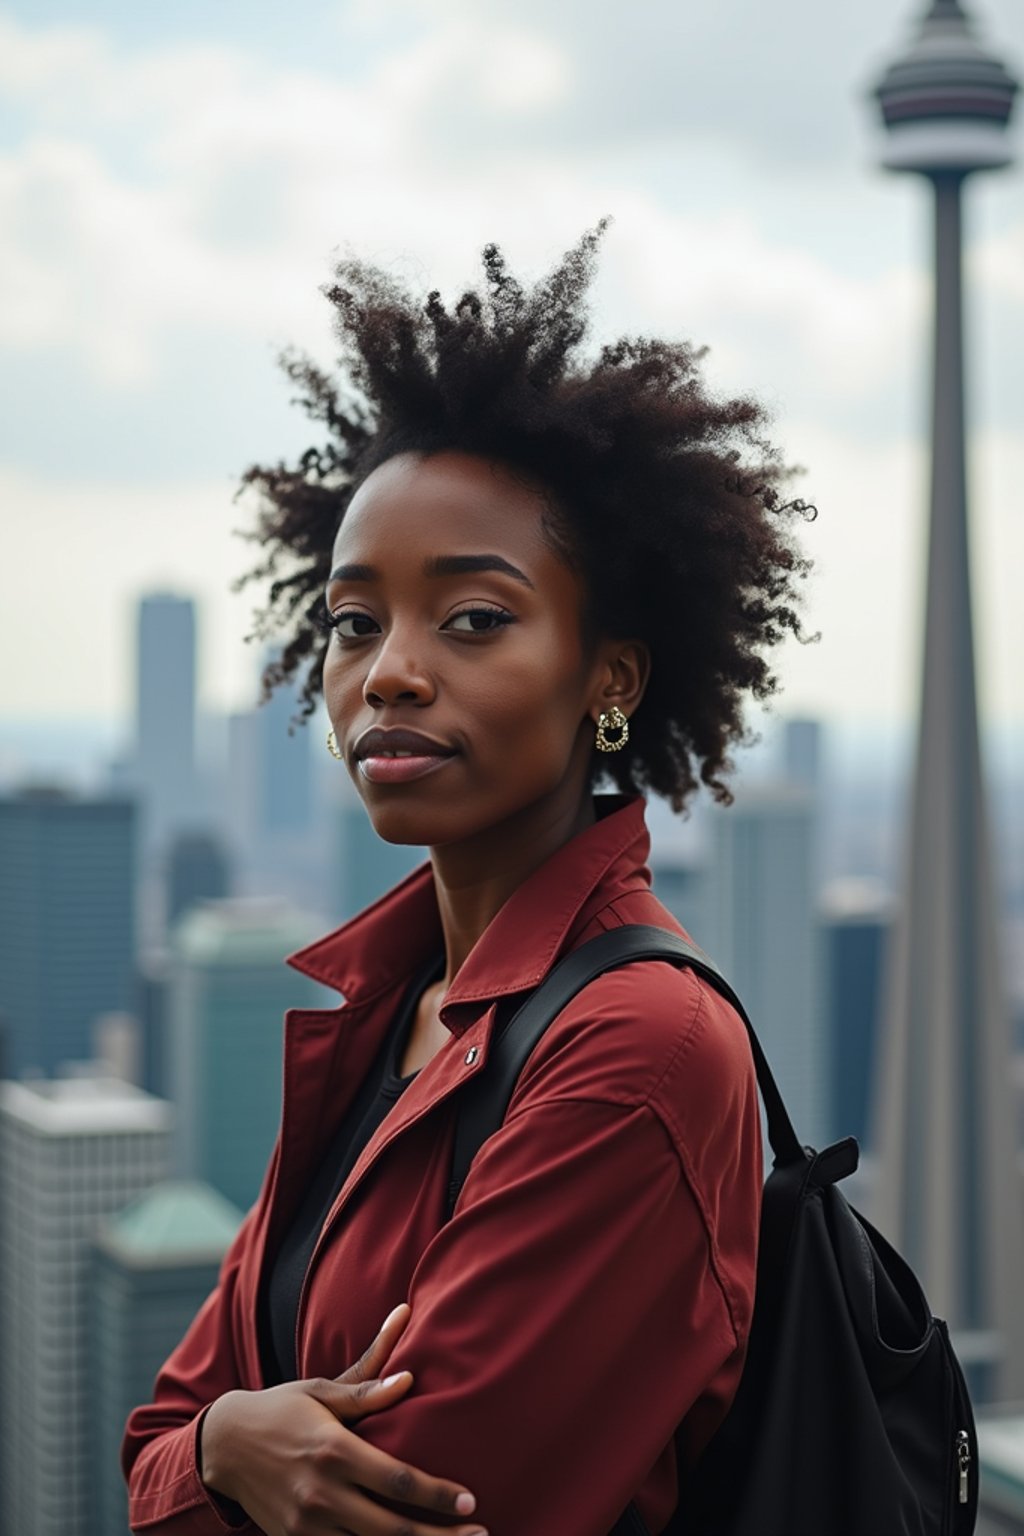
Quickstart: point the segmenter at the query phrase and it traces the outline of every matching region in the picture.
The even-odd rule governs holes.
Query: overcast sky
[[[0,577],[0,718],[125,717],[131,696],[133,603],[141,589],[167,586],[202,599],[202,697],[211,709],[250,702],[255,657],[242,641],[252,600],[227,592],[251,554],[231,532],[248,514],[231,500],[242,468],[302,449],[310,437],[273,360],[292,341],[331,361],[330,308],[318,292],[339,250],[363,254],[446,291],[476,277],[481,244],[497,238],[518,269],[537,275],[603,213],[614,215],[595,292],[595,342],[626,330],[685,336],[707,345],[715,385],[760,393],[820,515],[805,537],[818,566],[808,590],[807,626],[824,632],[820,645],[785,652],[785,706],[846,724],[902,721],[916,706],[925,503],[930,214],[926,184],[875,170],[878,133],[867,91],[923,9],[923,0],[715,0],[337,0],[178,0],[164,7],[117,0],[23,0],[0,6],[0,496],[5,537]],[[972,531],[982,707],[991,723],[1024,725],[1024,511],[1024,171],[976,179],[968,195]],[[1024,72],[1022,0],[976,0],[980,33]]]

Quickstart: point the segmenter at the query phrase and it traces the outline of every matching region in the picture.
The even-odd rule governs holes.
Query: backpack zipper
[[[968,1502],[969,1494],[969,1474],[971,1459],[969,1437],[966,1430],[961,1430],[956,1434],[955,1448],[958,1471],[958,1494],[959,1502],[962,1506]]]

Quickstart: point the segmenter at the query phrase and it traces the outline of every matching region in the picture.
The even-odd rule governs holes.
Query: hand
[[[200,1477],[208,1488],[236,1502],[268,1536],[317,1536],[344,1531],[353,1536],[435,1536],[441,1525],[461,1536],[487,1536],[477,1523],[451,1525],[453,1519],[471,1514],[476,1503],[469,1491],[451,1482],[429,1476],[371,1446],[344,1426],[396,1403],[413,1382],[408,1370],[379,1381],[377,1375],[411,1316],[407,1303],[395,1308],[362,1358],[337,1378],[288,1382],[259,1392],[233,1391],[214,1401],[202,1424]],[[389,1500],[429,1512],[425,1521],[393,1513],[377,1500]]]

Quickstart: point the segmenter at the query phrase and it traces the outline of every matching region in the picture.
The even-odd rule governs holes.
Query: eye
[[[500,608],[477,607],[454,614],[443,627],[461,634],[481,634],[492,633],[502,627],[515,622],[513,615]]]
[[[371,633],[376,626],[376,622],[367,614],[352,610],[335,613],[327,612],[324,617],[325,627],[333,631],[339,639],[361,639]]]

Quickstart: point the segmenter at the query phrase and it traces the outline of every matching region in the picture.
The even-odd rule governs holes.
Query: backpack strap
[[[809,1154],[799,1141],[759,1041],[740,1000],[712,961],[700,950],[671,931],[651,925],[626,925],[606,932],[562,958],[494,1036],[485,1069],[458,1096],[457,1120],[447,1210],[449,1220],[474,1156],[486,1140],[500,1128],[524,1063],[550,1023],[584,986],[604,972],[635,961],[653,959],[689,966],[733,1006],[746,1026],[776,1166],[807,1161]],[[632,1501],[617,1521],[609,1536],[648,1536],[646,1525]]]
[[[493,1039],[485,1069],[458,1095],[458,1115],[446,1214],[450,1218],[474,1156],[486,1140],[500,1128],[524,1063],[550,1023],[585,985],[608,970],[639,960],[662,960],[691,967],[731,1004],[746,1025],[766,1117],[768,1134],[776,1166],[806,1160],[807,1152],[799,1141],[755,1031],[737,995],[711,960],[695,946],[665,928],[639,924],[610,929],[562,958]]]

